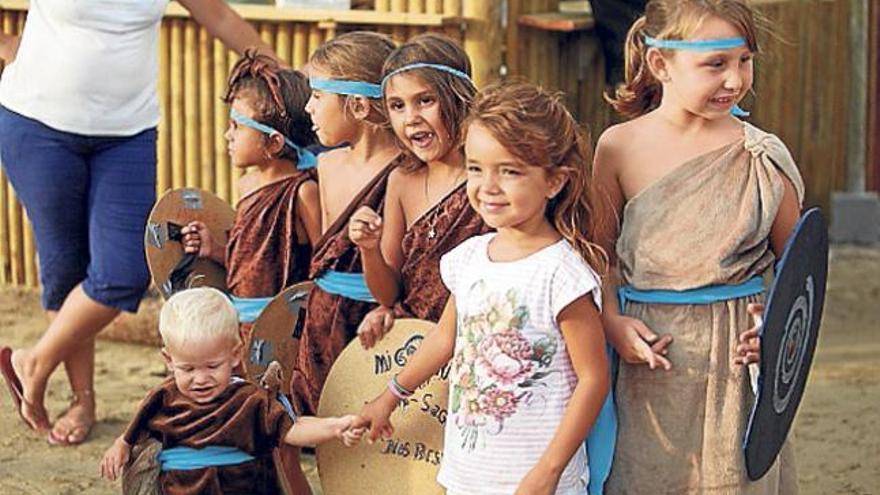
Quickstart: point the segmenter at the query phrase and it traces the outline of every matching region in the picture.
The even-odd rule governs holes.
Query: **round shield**
[[[305,316],[307,298],[313,282],[301,282],[285,289],[271,300],[254,322],[250,333],[245,364],[248,377],[255,381],[261,381],[268,367],[273,361],[280,364],[281,377],[279,377],[282,392],[289,394],[289,384],[293,365],[296,359]]]
[[[441,495],[446,493],[436,480],[443,453],[443,429],[447,415],[448,379],[448,365],[444,367],[396,409],[390,418],[394,428],[394,437],[370,444],[364,441],[354,448],[346,448],[339,442],[329,442],[317,447],[317,460],[322,488],[325,495],[347,495],[355,493],[417,493],[421,495]],[[411,319],[402,319],[396,321],[389,333],[372,349],[364,350],[357,339],[351,342],[335,362],[324,385],[318,410],[318,416],[334,416],[357,413],[365,403],[384,391],[391,377],[399,373],[429,331],[437,325],[433,322]]]
[[[185,188],[167,191],[155,204],[148,219],[145,235],[145,245],[146,257],[152,280],[165,299],[181,289],[197,286],[211,286],[225,291],[226,270],[214,261],[187,254],[183,251],[181,229],[191,222],[197,220],[205,223],[218,243],[225,245],[228,240],[228,233],[234,224],[235,213],[231,206],[223,200],[209,192],[196,189]]]
[[[746,466],[749,478],[753,480],[760,479],[772,466],[783,444],[791,426],[804,391],[816,346],[825,296],[828,260],[828,238],[826,225],[819,209],[813,208],[804,213],[794,230],[777,265],[775,278],[767,297],[760,336],[761,344],[757,396],[750,418],[744,446]]]

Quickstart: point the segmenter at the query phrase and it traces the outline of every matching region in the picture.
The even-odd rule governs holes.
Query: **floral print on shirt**
[[[450,379],[452,399],[451,410],[455,418],[455,426],[460,429],[463,449],[474,450],[481,435],[497,435],[503,431],[505,420],[516,414],[517,410],[541,395],[541,381],[551,373],[547,369],[551,364],[558,345],[556,334],[548,333],[534,340],[529,339],[522,333],[529,319],[528,307],[521,303],[517,289],[511,289],[503,294],[487,292],[483,280],[472,285],[469,296],[481,302],[478,307],[487,309],[473,314],[460,311],[458,326],[458,345],[453,359]]]

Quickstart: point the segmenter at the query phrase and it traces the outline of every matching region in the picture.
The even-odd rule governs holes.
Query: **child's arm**
[[[782,200],[770,232],[770,246],[778,260],[782,255],[787,242],[800,216],[800,205],[793,185],[789,179],[783,175],[782,178],[784,189]],[[761,326],[760,318],[764,310],[764,304],[757,303],[748,305],[747,310],[755,320],[755,324],[740,335],[733,362],[738,365],[747,365],[759,362],[760,358],[760,343],[759,334]]]
[[[321,206],[319,194],[319,185],[314,181],[310,180],[303,183],[299,188],[296,201],[296,213],[298,221],[305,232],[311,246],[314,247],[320,238],[322,233],[321,226]]]
[[[599,312],[587,294],[575,300],[559,313],[558,321],[578,382],[554,436],[537,463],[522,480],[515,494],[553,494],[560,476],[577,450],[582,447],[583,443],[598,415],[609,389],[610,383],[603,328]]]
[[[0,58],[8,64],[12,62],[15,59],[20,42],[20,36],[0,33]]]
[[[450,296],[443,313],[436,327],[426,337],[416,352],[409,360],[405,367],[397,376],[398,383],[403,387],[412,391],[426,381],[451,359],[454,351],[456,331],[456,308],[454,296]],[[369,438],[372,442],[380,436],[390,436],[393,431],[388,419],[399,401],[386,387],[377,397],[363,407],[360,414],[370,423],[370,433]]]
[[[122,475],[123,469],[130,459],[131,450],[131,446],[125,442],[123,436],[119,436],[114,442],[110,448],[105,453],[100,464],[100,475],[104,478],[110,481],[114,481]]]
[[[181,231],[183,238],[184,251],[187,253],[194,253],[201,258],[208,258],[225,267],[226,251],[226,247],[214,240],[212,235],[206,224],[200,221],[194,221],[185,226]]]
[[[362,435],[367,423],[364,419],[353,414],[341,417],[328,417],[324,418],[311,416],[299,417],[286,434],[283,441],[289,445],[300,446],[314,446],[335,439],[339,439],[348,446],[353,445]]]
[[[621,314],[617,298],[619,279],[615,250],[625,198],[618,179],[618,173],[615,164],[619,161],[615,128],[610,128],[598,140],[594,161],[593,173],[595,182],[598,188],[610,202],[611,208],[605,209],[609,216],[598,223],[607,227],[604,231],[597,232],[597,242],[608,253],[610,269],[602,281],[603,291],[603,307],[602,320],[608,340],[627,363],[646,363],[652,370],[661,365],[666,370],[671,369],[671,363],[666,357],[666,348],[672,341],[670,334],[659,337],[641,321]]]
[[[371,292],[380,304],[389,307],[393,306],[400,296],[400,268],[403,262],[402,258],[401,243],[406,227],[400,196],[400,192],[403,182],[403,176],[395,170],[389,178],[384,209],[384,218],[380,217],[375,211],[368,207],[362,207],[352,215],[349,225],[349,237],[360,249],[366,282]]]
[[[367,313],[359,325],[356,333],[363,348],[370,349],[383,338],[386,333],[390,330],[395,320],[393,310],[385,306],[381,305]]]

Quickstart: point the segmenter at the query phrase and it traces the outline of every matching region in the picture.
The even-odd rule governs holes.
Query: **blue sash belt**
[[[230,295],[228,296],[238,313],[240,323],[250,323],[256,320],[265,308],[273,299],[272,297],[260,298],[240,298]]]
[[[241,464],[255,459],[254,457],[235,447],[229,446],[210,446],[200,449],[195,449],[181,446],[162,450],[158,457],[162,471],[177,470],[192,470],[215,466],[224,466]]]
[[[620,311],[622,312],[628,301],[653,304],[679,304],[702,305],[760,294],[764,292],[763,278],[759,277],[755,277],[743,283],[735,285],[719,285],[707,286],[683,291],[665,290],[639,290],[629,286],[619,287],[618,294]]]
[[[363,273],[352,273],[333,271],[327,271],[313,281],[324,291],[331,294],[340,295],[349,299],[365,302],[375,303],[376,301],[367,286]]]

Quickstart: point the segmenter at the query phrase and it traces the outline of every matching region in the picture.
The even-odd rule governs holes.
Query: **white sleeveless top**
[[[599,278],[567,241],[561,240],[522,259],[511,262],[493,262],[488,258],[487,247],[495,233],[469,238],[440,259],[441,277],[455,298],[457,314],[456,342],[449,375],[449,412],[445,428],[444,452],[438,480],[449,492],[485,495],[511,495],[530,469],[536,464],[557,430],[577,381],[557,319],[562,310],[581,296],[588,296],[601,309]],[[582,446],[572,458],[561,476],[556,494],[569,493],[587,484],[589,475],[585,450]]]
[[[30,0],[29,12],[16,58],[3,72],[0,82],[0,104],[9,109],[58,130],[92,136],[128,136],[157,125],[159,121],[159,108],[156,87],[158,75],[158,38],[160,25],[168,0]]]

